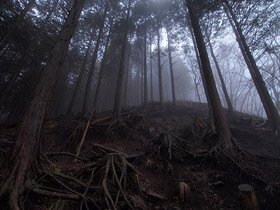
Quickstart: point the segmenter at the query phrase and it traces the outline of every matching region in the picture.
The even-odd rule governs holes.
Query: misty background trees
[[[70,117],[89,117],[94,113],[109,112],[121,123],[121,114],[124,108],[144,106],[145,110],[150,103],[157,103],[162,111],[168,103],[172,103],[175,110],[178,104],[186,105],[186,102],[201,102],[208,103],[209,111],[209,122],[215,126],[223,150],[232,151],[232,139],[225,116],[223,107],[228,108],[229,115],[239,111],[267,118],[270,126],[277,135],[280,130],[280,120],[279,116],[280,106],[279,5],[279,1],[238,1],[222,0],[218,1],[206,0],[126,0],[122,1],[114,0],[76,0],[72,1],[56,0],[48,1],[22,0],[0,2],[0,67],[0,119],[3,124],[8,123],[20,122],[10,160],[10,176],[4,182],[0,195],[9,193],[10,208],[17,209],[21,204],[21,196],[24,190],[24,182],[28,179],[27,171],[36,164],[41,147],[42,128],[46,119],[63,116]]]
[[[199,65],[196,59],[194,47],[189,30],[190,23],[184,1],[150,1],[88,1],[85,6],[76,31],[71,41],[69,49],[58,78],[48,114],[49,117],[56,117],[66,113],[88,115],[94,103],[96,112],[113,111],[117,87],[118,69],[123,64],[121,96],[121,106],[141,106],[148,102],[156,102],[197,101],[206,102],[202,79],[199,72]],[[1,3],[1,94],[0,98],[2,122],[19,120],[32,94],[33,90],[48,59],[63,23],[69,11],[70,5],[65,1],[14,1]],[[196,6],[209,55],[216,83],[223,107],[227,107],[230,101],[234,110],[253,114],[259,116],[266,117],[266,113],[252,78],[248,70],[225,11],[220,3],[201,1]],[[234,3],[228,2],[228,6],[232,12],[229,17],[234,16],[242,32],[271,98],[278,112],[280,108],[279,85],[279,16],[277,12],[279,8],[279,2],[275,1],[240,2]],[[127,43],[124,50],[122,47],[125,42],[124,37],[127,29]],[[129,4],[131,4],[129,17],[126,21]],[[121,55],[123,49],[125,55]]]

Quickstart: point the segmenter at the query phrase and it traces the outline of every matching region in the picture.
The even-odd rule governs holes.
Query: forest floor
[[[159,104],[153,104],[147,109],[130,109],[123,113],[121,121],[113,121],[109,115],[93,116],[79,158],[74,157],[77,146],[80,142],[87,123],[87,119],[63,117],[56,119],[48,120],[45,125],[43,137],[44,155],[39,162],[41,170],[34,173],[32,186],[26,191],[25,209],[155,209],[241,209],[241,200],[238,186],[242,184],[250,184],[254,189],[260,209],[280,209],[280,139],[274,135],[272,131],[267,128],[266,121],[258,117],[237,113],[230,115],[225,112],[234,139],[236,148],[233,154],[225,153],[221,147],[215,147],[218,143],[214,129],[207,125],[207,105],[189,102],[179,104],[176,109],[170,104],[166,104],[165,112],[161,110]],[[16,132],[16,126],[12,125],[0,130],[0,153],[1,163],[7,161],[9,150]]]

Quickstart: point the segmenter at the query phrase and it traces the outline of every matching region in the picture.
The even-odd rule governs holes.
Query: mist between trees
[[[23,0],[0,1],[0,78],[0,114],[2,123],[18,123],[18,130],[11,153],[9,174],[1,186],[0,195],[8,194],[10,209],[20,209],[24,185],[27,178],[27,170],[36,165],[42,142],[41,136],[44,123],[47,118],[68,117],[87,117],[99,112],[111,112],[114,122],[121,122],[121,114],[124,109],[139,106],[147,108],[150,103],[156,103],[163,111],[167,103],[172,103],[174,108],[180,105],[188,106],[192,102],[208,103],[210,123],[215,125],[218,135],[219,143],[225,151],[232,152],[234,148],[224,113],[223,106],[229,114],[239,111],[267,118],[270,128],[279,134],[280,128],[279,112],[280,108],[280,58],[279,54],[280,30],[279,1],[258,0],[254,1],[208,0],[120,0],[75,0],[71,1],[57,0],[49,1]]]
[[[184,101],[196,101],[207,102],[198,63],[193,41],[189,29],[190,24],[187,10],[184,1],[147,1],[131,1],[130,14],[126,17],[129,1],[90,1],[86,2],[79,20],[76,31],[71,41],[66,57],[58,74],[58,78],[48,113],[48,117],[55,117],[69,113],[86,115],[90,113],[91,107],[95,104],[97,112],[113,111],[120,61],[124,62],[121,106],[139,106],[144,105],[145,101],[156,102],[161,100],[165,102]],[[71,2],[58,1],[22,2],[1,2],[1,99],[1,121],[14,121],[19,120],[36,86],[42,70],[47,63],[58,34],[71,7]],[[209,52],[209,56],[216,84],[223,106],[228,107],[225,90],[234,110],[253,114],[259,116],[266,117],[266,113],[247,66],[225,12],[222,8],[221,2],[215,3],[211,1],[197,1],[195,7]],[[254,3],[241,1],[230,5],[244,35],[248,46],[255,60],[270,96],[279,112],[280,107],[279,86],[279,18],[277,14],[279,2],[275,1],[258,1]],[[127,30],[125,56],[121,57],[124,30]],[[221,71],[220,78],[218,73],[216,63]],[[222,87],[221,76],[226,87]]]

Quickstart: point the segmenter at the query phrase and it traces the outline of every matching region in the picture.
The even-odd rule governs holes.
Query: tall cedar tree
[[[199,57],[199,52],[193,29],[191,26],[191,23],[189,21],[190,17],[188,15],[187,17],[187,21],[189,26],[189,30],[191,35],[191,37],[194,47],[195,54],[201,76],[202,81],[205,92],[206,97],[208,104],[208,116],[211,126],[212,126],[214,122],[212,110],[211,105],[211,101],[210,101],[205,80],[205,75],[204,77],[201,61]],[[197,92],[199,96],[199,92],[197,88]],[[199,98],[201,101],[200,97]]]
[[[118,119],[119,121],[121,118],[121,113],[122,99],[122,95],[123,77],[125,69],[125,61],[126,53],[128,38],[129,23],[131,8],[132,0],[129,0],[125,23],[122,41],[121,56],[120,60],[120,64],[119,68],[117,86],[115,96],[114,111],[113,113],[114,117]]]
[[[97,101],[101,93],[101,87],[104,74],[104,67],[106,59],[108,47],[110,40],[111,36],[112,24],[113,22],[111,18],[109,26],[110,24],[110,26],[108,34],[106,40],[105,48],[103,54],[101,63],[100,68],[97,84],[96,90],[95,93],[94,102],[93,107],[97,107]],[[93,110],[96,111],[96,109]]]
[[[232,138],[223,110],[221,102],[219,98],[212,71],[205,44],[199,23],[198,19],[195,14],[193,1],[189,0],[186,0],[187,6],[189,12],[191,23],[195,37],[200,56],[201,63],[203,72],[205,79],[206,90],[208,94],[211,105],[213,116],[215,126],[218,134],[219,140],[220,145],[224,146],[224,149],[230,152],[233,150],[232,143]]]
[[[92,58],[92,62],[90,68],[89,74],[87,80],[86,87],[84,95],[82,110],[84,115],[86,116],[88,111],[87,108],[89,105],[90,99],[90,95],[93,79],[94,73],[96,68],[96,64],[99,48],[101,42],[102,34],[103,36],[103,31],[105,26],[105,22],[109,7],[108,2],[106,2],[102,18],[102,20],[99,26],[99,31],[95,46],[95,47]]]
[[[75,0],[67,19],[61,30],[57,41],[53,49],[51,57],[43,71],[39,82],[33,96],[28,105],[17,133],[14,143],[14,145],[9,163],[10,167],[9,175],[1,187],[0,194],[0,198],[5,194],[9,195],[8,204],[11,209],[15,210],[24,208],[23,203],[24,199],[23,195],[25,184],[30,178],[30,174],[35,168],[38,163],[38,157],[41,152],[42,141],[41,137],[42,133],[42,129],[52,95],[53,95],[58,73],[61,68],[62,64],[72,37],[76,28],[78,20],[84,4],[86,0]]]
[[[166,28],[167,35],[168,47],[168,54],[170,70],[171,81],[172,95],[173,105],[176,106],[176,96],[175,85],[174,74],[172,58],[171,46],[170,33],[168,25]]]
[[[91,47],[94,37],[94,32],[92,32],[90,36],[90,38],[89,42],[87,46],[86,53],[84,56],[77,81],[74,89],[73,96],[72,96],[69,108],[67,114],[73,114],[75,110],[75,106],[79,95],[79,90],[81,90],[83,84],[83,80],[86,74],[86,65],[88,60],[89,54],[90,56]]]
[[[241,51],[248,68],[259,95],[262,102],[269,121],[269,123],[272,128],[276,133],[276,135],[278,135],[280,131],[280,117],[277,110],[267,89],[265,83],[262,78],[262,76],[258,68],[255,60],[246,42],[246,40],[243,34],[240,26],[232,10],[232,9],[227,0],[223,0],[224,6],[225,11],[235,34]]]
[[[210,39],[211,38],[207,37],[210,50],[210,53],[214,61],[214,63],[216,67],[221,84],[222,88],[227,104],[228,108],[228,112],[231,113],[235,112],[234,111],[234,109],[230,98],[228,93],[224,79],[222,75],[222,74],[219,64],[215,55],[214,52],[212,45],[210,41]]]
[[[158,19],[157,24],[157,48],[158,64],[159,86],[159,93],[161,108],[163,109],[165,108],[164,105],[163,93],[162,80],[162,71],[161,56],[160,39],[161,34],[160,33],[160,24]]]

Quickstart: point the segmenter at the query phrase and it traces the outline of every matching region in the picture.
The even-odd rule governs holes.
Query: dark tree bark
[[[130,77],[129,71],[130,67],[130,49],[129,49],[126,56],[127,56],[126,63],[125,81],[124,94],[124,106],[127,107],[128,105],[128,85]]]
[[[176,93],[175,88],[174,73],[173,69],[172,56],[171,51],[170,40],[169,33],[169,29],[167,26],[166,30],[167,28],[167,32],[168,48],[168,53],[170,68],[171,81],[172,95],[173,105],[176,106]]]
[[[148,89],[147,85],[148,87],[147,76],[147,32],[145,27],[144,38],[144,50],[143,48],[144,52],[144,106],[147,107],[148,105]]]
[[[9,197],[7,202],[10,208],[15,210],[23,208],[23,199],[24,187],[26,180],[30,178],[28,172],[32,172],[37,166],[37,160],[40,153],[40,148],[42,145],[42,141],[41,137],[43,125],[48,108],[56,83],[58,72],[60,70],[63,61],[68,49],[69,44],[77,25],[78,19],[83,7],[85,0],[75,0],[67,19],[62,28],[59,35],[58,40],[53,49],[51,58],[50,59],[43,71],[39,82],[33,96],[28,105],[17,133],[14,143],[14,145],[9,163],[10,167],[9,175],[1,187],[0,193],[0,197],[7,193]]]
[[[108,3],[106,3],[102,19],[102,23],[100,23],[99,31],[96,43],[95,48],[93,55],[89,73],[86,85],[83,101],[82,111],[84,115],[87,115],[87,106],[89,106],[91,88],[93,79],[93,77],[96,67],[96,62],[99,48],[101,40],[101,36],[102,37],[105,24],[105,22],[108,10]]]
[[[109,32],[107,36],[105,47],[103,54],[103,57],[101,63],[99,75],[97,85],[95,94],[93,108],[94,106],[96,111],[97,109],[97,99],[99,98],[100,94],[101,87],[103,78],[104,71],[104,67],[107,53],[108,47],[110,41],[111,33],[112,26],[110,26]],[[113,22],[111,21],[110,21],[111,23]]]
[[[69,108],[67,112],[67,114],[74,114],[75,104],[77,101],[79,90],[81,90],[82,85],[83,85],[82,83],[86,73],[86,66],[90,52],[92,43],[94,36],[94,32],[92,32],[89,43],[88,44],[85,56],[84,57],[77,81],[74,89],[73,96],[72,96]]]
[[[151,102],[152,104],[154,100],[153,97],[153,67],[152,58],[153,60],[152,53],[152,41],[150,36],[151,43],[150,44],[150,85],[151,91],[150,89],[151,93]]]
[[[0,44],[0,53],[6,45],[13,34],[14,32],[17,28],[22,22],[25,16],[28,12],[33,6],[35,2],[35,0],[30,0],[29,2],[21,12],[17,18],[15,22],[15,23],[10,24],[7,32],[5,36],[1,39]]]
[[[164,102],[163,95],[162,78],[162,71],[161,60],[161,56],[160,39],[160,29],[158,24],[157,33],[157,45],[158,49],[157,47],[158,54],[157,52],[158,56],[158,63],[159,79],[159,93],[160,103],[163,110],[164,108]]]
[[[248,68],[261,100],[268,118],[269,124],[271,127],[276,133],[276,135],[278,135],[280,131],[280,119],[279,115],[270,95],[262,78],[262,76],[258,68],[254,58],[252,55],[248,45],[247,46],[246,40],[243,34],[240,26],[236,19],[236,18],[232,10],[232,9],[226,0],[223,0],[224,4],[224,8],[231,25],[235,34],[241,51]]]
[[[211,125],[214,124],[214,120],[213,115],[211,101],[209,98],[209,95],[206,83],[205,78],[203,71],[203,66],[202,68],[201,60],[199,56],[199,52],[196,39],[195,38],[194,31],[190,24],[192,23],[189,23],[189,28],[192,40],[193,43],[196,56],[202,80],[202,83],[205,91],[204,91],[205,93],[208,105],[208,110],[209,108],[208,115],[209,121]],[[190,17],[188,17],[187,20],[187,22],[189,18],[190,20]]]
[[[199,103],[201,103],[201,99],[199,91],[197,81],[196,83],[196,79],[194,79],[195,86],[198,97]]]
[[[228,112],[231,113],[235,112],[234,111],[231,100],[227,91],[227,89],[222,75],[221,70],[215,55],[213,50],[212,45],[208,37],[208,41],[211,55],[214,61],[219,77],[222,87],[223,93],[224,93],[228,108]]]
[[[116,87],[115,100],[114,107],[113,116],[119,120],[121,120],[121,115],[122,99],[122,95],[123,77],[125,69],[125,61],[128,38],[129,23],[131,8],[131,4],[132,0],[129,0],[128,4],[128,8],[127,10],[125,28],[123,33],[122,44],[121,53],[119,70],[118,74],[117,89]]]
[[[186,0],[187,6],[189,12],[191,23],[196,40],[197,46],[199,51],[202,68],[205,79],[205,83],[209,95],[209,99],[211,103],[212,112],[217,133],[218,133],[219,141],[220,145],[223,145],[225,150],[231,152],[233,148],[232,145],[232,138],[223,110],[221,102],[219,98],[212,71],[206,48],[201,30],[199,23],[194,11],[193,4],[191,0]]]

